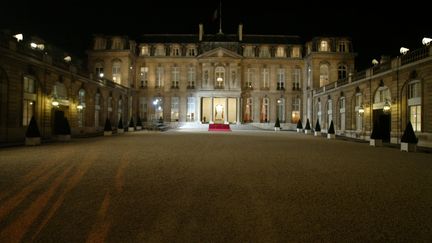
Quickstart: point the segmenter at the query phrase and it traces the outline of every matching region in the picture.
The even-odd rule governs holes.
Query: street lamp
[[[389,102],[387,101],[389,100],[386,100],[383,107],[383,112],[387,114],[388,113],[390,112],[391,106]]]
[[[400,52],[403,56],[404,55],[410,50],[408,48],[402,47],[400,48]]]
[[[364,114],[365,110],[363,106],[364,105],[360,105],[360,106],[358,110],[359,115],[362,116]]]

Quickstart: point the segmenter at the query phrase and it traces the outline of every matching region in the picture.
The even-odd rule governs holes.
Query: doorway
[[[373,124],[378,124],[378,126],[380,130],[379,132],[382,134],[382,138],[383,142],[390,142],[391,122],[391,114],[389,113],[384,113],[383,109],[377,109],[373,110]]]

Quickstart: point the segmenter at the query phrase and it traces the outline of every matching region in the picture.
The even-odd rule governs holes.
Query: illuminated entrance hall
[[[238,107],[239,103],[239,98],[209,98],[205,97],[201,99],[201,105],[202,109],[201,114],[201,119],[202,123],[209,123],[224,124],[228,123],[233,124],[238,122],[240,118],[239,109]]]

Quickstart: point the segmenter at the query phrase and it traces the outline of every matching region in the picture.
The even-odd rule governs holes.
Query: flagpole
[[[220,17],[219,15],[219,34],[223,34],[222,29],[222,13],[221,0],[220,0],[220,4],[219,8],[220,8],[219,13]]]

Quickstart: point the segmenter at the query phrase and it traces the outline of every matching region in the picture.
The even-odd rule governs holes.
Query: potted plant
[[[112,134],[112,128],[111,124],[110,119],[106,118],[104,129],[104,136],[111,136]]]
[[[25,145],[32,145],[30,146],[36,145],[40,145],[41,143],[41,137],[40,132],[38,128],[36,120],[34,116],[32,116],[28,127],[26,133]]]
[[[305,131],[304,129],[305,134],[307,134],[311,133],[311,128],[310,123],[308,118],[305,126]]]
[[[319,121],[319,120],[318,118],[315,126],[314,135],[315,136],[321,136],[321,129]]]
[[[327,132],[327,138],[330,139],[335,139],[335,133],[333,121],[331,120],[330,126]]]
[[[302,123],[300,118],[297,123],[297,132],[301,132],[303,128]]]
[[[280,126],[280,122],[278,116],[277,118],[274,126],[274,130],[276,131],[280,131],[281,130]]]
[[[140,117],[141,116],[137,116],[136,130],[142,130],[142,123]]]
[[[120,117],[117,128],[117,133],[124,133],[124,129],[122,121],[122,117]]]
[[[128,128],[128,132],[129,130],[130,132],[135,130],[135,125],[134,124],[133,117],[131,117]]]
[[[412,125],[410,121],[409,121],[404,132],[402,137],[401,138],[401,151],[412,152],[416,152],[417,142],[418,144],[418,139],[415,134]]]
[[[65,117],[64,116],[61,120],[59,132],[57,135],[57,140],[60,141],[64,141],[62,142],[69,141],[71,138],[71,131],[69,123],[67,118]]]
[[[382,135],[380,131],[379,124],[378,122],[374,122],[371,135],[370,136],[370,146],[374,146],[379,147],[377,146],[382,146]]]

